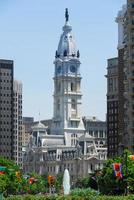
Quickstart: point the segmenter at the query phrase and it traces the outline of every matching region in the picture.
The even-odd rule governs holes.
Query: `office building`
[[[14,126],[13,127],[13,147],[12,151],[13,155],[13,160],[14,158],[15,162],[21,166],[22,164],[22,83],[16,80],[14,80],[13,87],[13,100],[14,104],[13,115]]]
[[[6,157],[4,158],[8,158],[13,159],[13,109],[14,105],[13,100],[13,61],[11,60],[6,60],[0,59],[0,155]]]
[[[106,74],[107,82],[107,135],[108,153],[108,157],[113,157],[116,155],[118,155],[118,100],[119,102],[118,95],[118,58],[111,58],[113,59],[108,59],[107,76]]]

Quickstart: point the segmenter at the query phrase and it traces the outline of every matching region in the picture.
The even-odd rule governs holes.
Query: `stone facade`
[[[28,144],[30,140],[30,135],[32,130],[31,127],[33,126],[34,122],[34,118],[32,117],[23,117],[23,123],[22,130],[23,128],[22,133],[22,147],[26,147]]]
[[[60,38],[57,51],[56,51],[54,63],[55,67],[54,80],[54,106],[53,121],[51,131],[52,134],[65,134],[68,139],[68,145],[71,145],[71,134],[76,134],[80,136],[80,135],[84,133],[84,127],[82,119],[81,111],[82,103],[81,82],[80,65],[80,55],[78,50],[77,49],[74,37],[72,33],[72,27],[69,23],[68,19],[67,19],[64,26],[63,27],[63,32]]]
[[[123,149],[126,148],[133,152],[134,152],[134,102],[134,86],[133,88],[134,82],[134,0],[127,0],[127,4],[122,7],[122,10],[119,11],[117,16],[116,21],[118,24],[118,78],[119,82],[118,83],[118,92],[119,104],[118,111],[119,109],[118,132],[118,154],[122,153]]]
[[[71,180],[75,181],[79,177],[86,177],[89,173],[93,173],[95,170],[102,169],[105,162],[107,158],[107,150],[106,146],[97,146],[96,143],[95,138],[91,136],[87,133],[78,138],[77,139],[77,144],[75,147],[66,145],[66,140],[65,135],[48,135],[46,130],[48,129],[44,125],[39,122],[39,123],[32,128],[32,133],[30,141],[28,145],[24,154],[23,161],[23,168],[24,172],[35,172],[41,174],[50,174],[55,176],[59,174],[63,174],[63,173],[66,168],[70,171]],[[103,141],[105,143],[105,137]],[[73,140],[75,136],[74,134]]]

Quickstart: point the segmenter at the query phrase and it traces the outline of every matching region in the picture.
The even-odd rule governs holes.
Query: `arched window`
[[[67,55],[67,50],[64,50],[64,54],[63,52],[65,58]]]
[[[76,103],[75,99],[72,99],[71,102],[71,108],[74,110],[76,110]]]
[[[75,83],[73,82],[71,82],[71,91],[75,91]]]

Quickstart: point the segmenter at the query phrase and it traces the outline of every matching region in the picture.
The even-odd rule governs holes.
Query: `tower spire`
[[[68,8],[65,9],[65,14],[66,22],[70,21],[69,20]]]

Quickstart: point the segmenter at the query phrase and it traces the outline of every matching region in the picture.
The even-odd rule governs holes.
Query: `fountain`
[[[64,195],[68,195],[70,192],[70,177],[68,169],[65,169],[63,179],[63,183]]]

